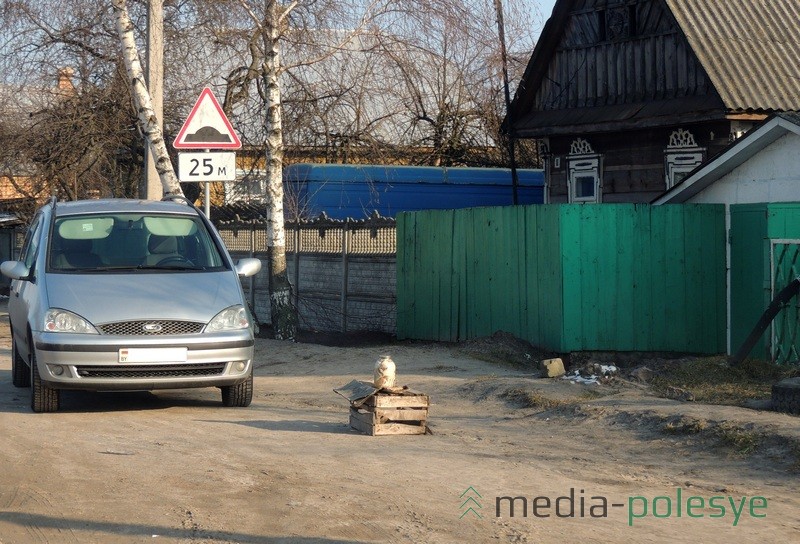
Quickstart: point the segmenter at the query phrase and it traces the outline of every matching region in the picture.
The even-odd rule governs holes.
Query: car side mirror
[[[7,277],[17,280],[30,280],[30,269],[21,261],[5,261],[0,264],[0,272]]]
[[[243,258],[238,261],[235,266],[235,270],[240,277],[248,277],[253,276],[261,270],[262,264],[260,260],[255,258]]]

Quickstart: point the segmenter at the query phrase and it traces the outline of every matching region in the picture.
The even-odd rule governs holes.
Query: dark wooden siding
[[[548,66],[547,73],[537,93],[534,104],[535,111],[617,105],[690,96],[704,96],[711,92],[708,78],[671,15],[665,11],[658,0],[643,0],[631,6],[625,3],[609,3],[599,0],[588,0],[577,3],[569,18],[565,32]],[[600,21],[609,19],[610,14],[617,14],[617,25],[606,24],[607,29],[603,33]],[[636,14],[631,18],[629,9]]]

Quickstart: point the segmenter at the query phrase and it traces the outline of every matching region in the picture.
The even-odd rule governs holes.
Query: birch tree
[[[136,107],[140,129],[145,136],[154,158],[155,166],[162,184],[164,196],[173,195],[184,195],[171,163],[161,127],[153,109],[151,98],[148,91],[134,35],[134,26],[128,13],[126,0],[110,0],[115,13],[116,26],[121,44],[121,51]]]
[[[280,27],[298,2],[293,2],[281,10],[277,0],[266,0],[260,17],[247,0],[238,1],[249,17],[256,30],[250,43],[251,58],[248,66],[237,71],[239,75],[233,85],[228,85],[224,105],[228,112],[240,101],[248,97],[250,84],[256,79],[260,79],[266,113],[264,123],[266,136],[265,147],[265,163],[267,175],[267,202],[266,206],[270,311],[275,339],[294,340],[297,332],[297,313],[292,303],[291,286],[288,277],[286,259],[286,236],[284,224],[282,167],[284,150],[282,125],[280,75]]]
[[[251,89],[254,85],[264,105],[265,163],[267,182],[267,232],[271,317],[276,339],[295,339],[297,327],[297,312],[292,306],[291,288],[286,267],[286,237],[284,225],[284,194],[282,169],[285,149],[282,119],[282,103],[281,76],[288,68],[313,64],[331,56],[352,42],[392,2],[379,0],[371,2],[320,1],[236,0],[255,29],[248,41],[249,62],[229,74],[224,106],[229,111],[250,97]],[[282,63],[281,42],[292,38],[303,54],[294,53],[295,63],[287,66]],[[330,24],[338,14],[337,24]],[[362,13],[359,18],[353,13]]]
[[[268,176],[267,181],[267,209],[269,256],[268,266],[270,287],[270,301],[272,324],[276,339],[295,340],[297,326],[297,316],[296,309],[292,307],[291,287],[288,277],[286,262],[286,237],[284,224],[282,168],[284,151],[281,106],[281,89],[279,81],[281,64],[280,57],[280,28],[286,18],[297,3],[293,2],[280,13],[277,0],[267,0],[265,14],[261,23],[252,11],[248,9],[259,32],[263,36],[264,50],[264,58],[261,71],[266,100],[266,117],[265,122],[266,136],[265,156]],[[242,0],[243,6],[247,6],[246,2]]]

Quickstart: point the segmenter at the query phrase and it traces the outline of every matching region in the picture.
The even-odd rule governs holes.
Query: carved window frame
[[[667,191],[679,183],[692,171],[705,161],[706,148],[699,146],[691,132],[680,128],[671,133],[667,147],[664,152],[665,176],[665,184]]]
[[[566,159],[567,167],[568,198],[570,203],[602,203],[602,156],[594,151],[588,141],[578,138],[572,142],[569,154]],[[592,190],[592,195],[583,194],[581,190],[587,188],[587,181]]]

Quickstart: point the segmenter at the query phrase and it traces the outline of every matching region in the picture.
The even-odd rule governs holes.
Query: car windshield
[[[204,270],[225,269],[224,261],[212,238],[200,218],[180,215],[155,215],[124,213],[67,216],[56,218],[49,248],[49,266],[51,271],[72,272],[96,272],[114,270]]]

